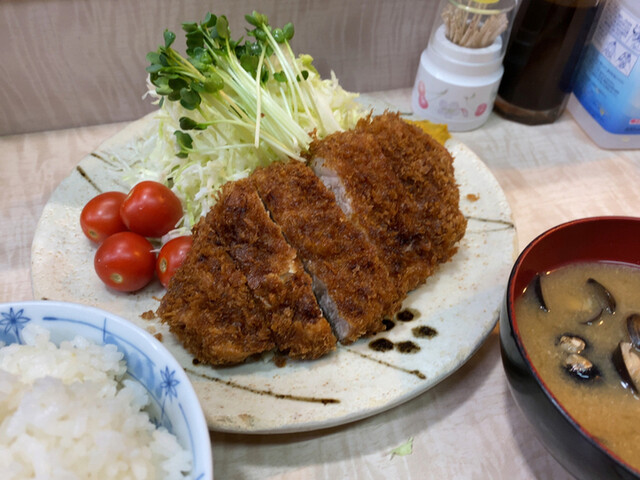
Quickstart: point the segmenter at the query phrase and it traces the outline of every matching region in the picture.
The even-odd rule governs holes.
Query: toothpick
[[[469,12],[455,7],[449,3],[442,11],[442,17],[445,27],[446,37],[452,42],[463,47],[476,48],[482,48],[491,45],[499,35],[507,29],[508,23],[507,17],[505,13],[500,13],[496,15],[476,13],[469,19]],[[467,0],[466,6],[471,7],[474,0]],[[475,4],[480,6],[480,8],[485,8],[485,4]]]

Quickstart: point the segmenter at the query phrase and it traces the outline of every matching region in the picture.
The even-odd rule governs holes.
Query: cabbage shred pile
[[[149,93],[160,107],[153,117],[153,132],[144,148],[143,158],[130,169],[128,181],[135,182],[144,179],[153,179],[167,184],[182,199],[185,214],[176,232],[186,233],[215,202],[217,191],[224,183],[248,176],[256,167],[290,158],[302,160],[301,155],[308,147],[313,137],[321,138],[336,131],[352,128],[367,112],[355,101],[356,95],[341,88],[333,72],[330,79],[322,79],[312,64],[310,55],[295,56],[289,43],[295,31],[291,22],[281,28],[271,28],[266,16],[255,11],[245,17],[251,28],[247,30],[248,41],[232,41],[227,17],[208,14],[201,23],[183,23],[187,48],[185,57],[172,48],[176,35],[165,30],[163,46],[148,54]]]

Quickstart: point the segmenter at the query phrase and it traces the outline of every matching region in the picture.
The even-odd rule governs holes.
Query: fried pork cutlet
[[[401,120],[398,114],[389,114],[361,120],[353,131],[333,135],[312,144],[309,156],[317,174],[301,162],[276,163],[256,170],[248,179],[230,183],[222,189],[215,207],[193,228],[194,242],[182,267],[175,274],[157,312],[187,349],[200,361],[216,365],[240,363],[252,355],[276,348],[294,358],[316,358],[335,348],[336,337],[344,345],[384,329],[383,318],[396,312],[407,291],[422,283],[437,267],[455,253],[457,242],[463,237],[467,222],[459,209],[459,191],[455,182],[452,159],[447,150],[420,129]]]
[[[240,363],[250,356],[274,348],[271,331],[261,304],[248,289],[246,276],[241,273],[224,249],[217,244],[211,224],[203,219],[195,226],[193,244],[182,266],[176,271],[162,300],[157,313],[188,351],[203,363],[222,365]]]
[[[257,169],[251,176],[263,201],[275,222],[279,224],[287,240],[297,251],[307,270],[312,276],[314,293],[326,317],[332,325],[335,334],[342,343],[350,343],[362,336],[384,330],[383,315],[391,313],[398,303],[397,290],[393,284],[386,269],[379,259],[375,247],[368,242],[363,232],[348,220],[336,203],[334,196],[313,173],[311,169],[296,160],[286,163],[273,164],[266,168]]]
[[[466,220],[459,208],[459,190],[454,178],[453,160],[446,148],[416,126],[403,121],[397,113],[386,112],[379,116],[360,120],[355,128],[357,132],[369,133],[374,135],[390,164],[392,169],[402,183],[407,192],[414,198],[421,210],[421,219],[426,229],[432,249],[432,262],[434,266],[449,260],[457,250],[456,243],[463,237],[466,227]]]
[[[249,288],[256,298],[260,300],[267,314],[267,323],[272,332],[276,347],[291,358],[312,359],[322,356],[335,348],[336,340],[327,321],[323,316],[312,291],[312,283],[295,251],[286,241],[279,226],[271,220],[251,180],[244,179],[228,183],[223,187],[216,204],[207,215],[206,222],[215,230],[217,239],[246,277]]]
[[[311,165],[315,173],[335,195],[339,205],[348,218],[363,229],[372,243],[378,247],[381,259],[386,265],[395,284],[405,293],[417,287],[433,272],[434,266],[430,260],[431,247],[418,206],[396,175],[373,134],[362,132],[346,131],[335,133],[312,143],[309,152]]]

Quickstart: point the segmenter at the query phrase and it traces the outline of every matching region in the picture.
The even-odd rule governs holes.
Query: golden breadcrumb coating
[[[366,239],[364,233],[347,219],[336,203],[334,197],[307,166],[297,160],[256,170],[251,176],[263,201],[274,219],[281,227],[288,241],[297,251],[314,280],[317,298],[319,290],[326,293],[320,303],[338,338],[343,343],[350,343],[362,336],[384,330],[383,317],[396,303],[396,289],[391,280],[386,269],[378,257],[376,249]]]
[[[199,361],[215,365],[224,365],[240,363],[250,356],[275,348],[264,310],[248,288],[246,277],[239,271],[230,257],[214,240],[215,234],[211,229],[211,225],[203,218],[194,229],[193,244],[184,262],[171,279],[166,293],[162,299],[157,313],[187,350]]]
[[[333,186],[332,191],[344,189],[345,198],[343,209],[350,211],[349,219],[360,226],[366,233],[369,240],[378,248],[381,259],[388,269],[402,296],[422,283],[433,272],[434,266],[430,255],[431,247],[418,205],[397,176],[374,135],[365,132],[348,131],[335,133],[319,141],[314,141],[310,147],[311,164],[316,172],[325,183]],[[336,187],[335,177],[339,178],[340,185]]]
[[[432,248],[433,264],[437,265],[450,259],[457,250],[456,244],[464,235],[466,228],[466,219],[459,208],[459,190],[454,176],[453,159],[446,148],[419,128],[406,122],[400,118],[399,114],[387,112],[380,116],[359,120],[355,131],[367,132],[374,135],[397,176],[419,205],[422,213],[422,217]]]
[[[207,221],[215,230],[222,246],[229,254],[246,278],[250,290],[262,303],[267,313],[267,321],[277,348],[292,358],[313,359],[322,356],[335,348],[336,340],[313,295],[311,281],[295,251],[286,241],[279,226],[271,220],[251,180],[244,179],[224,185],[215,205],[207,216]]]

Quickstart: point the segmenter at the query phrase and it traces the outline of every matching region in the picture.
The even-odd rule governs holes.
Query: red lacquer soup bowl
[[[524,348],[519,332],[514,303],[538,273],[547,272],[568,264],[589,261],[619,262],[640,265],[640,218],[624,217],[593,217],[573,221],[551,228],[533,240],[521,253],[515,263],[510,275],[500,317],[500,339],[503,364],[511,393],[517,405],[524,414],[547,449],[565,469],[578,478],[611,479],[640,479],[640,472],[629,466],[590,434],[569,415],[561,403],[547,388]]]

